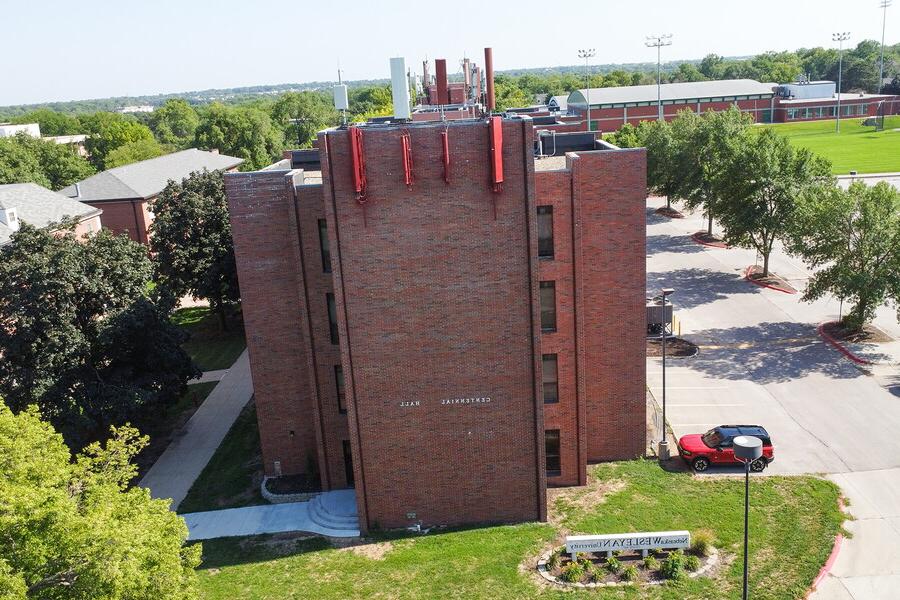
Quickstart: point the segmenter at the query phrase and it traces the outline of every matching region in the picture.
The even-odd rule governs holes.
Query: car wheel
[[[705,472],[708,468],[710,464],[708,458],[702,456],[695,458],[692,462],[692,466],[695,472]]]
[[[767,462],[763,457],[752,462],[750,466],[750,470],[754,472],[762,472],[767,466]]]

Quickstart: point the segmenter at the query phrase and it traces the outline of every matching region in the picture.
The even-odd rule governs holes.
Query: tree
[[[46,108],[42,108],[24,114],[16,118],[11,121],[17,124],[38,123],[43,136],[50,136],[73,135],[82,133],[82,127],[77,118]]]
[[[183,519],[169,510],[167,500],[153,500],[148,489],[128,485],[137,472],[132,459],[148,442],[130,427],[113,428],[105,447],[94,443],[72,459],[61,437],[30,408],[16,415],[0,401],[0,546],[0,598],[50,600],[65,598],[88,600],[119,598],[163,600],[188,600],[197,597],[195,568],[200,562],[200,546],[185,547],[188,531]]]
[[[242,158],[246,161],[240,167],[245,170],[260,169],[272,163],[280,154],[283,147],[283,135],[273,126],[269,115],[258,109],[246,107],[230,107],[214,102],[201,113],[200,122],[195,132],[195,145],[202,149],[216,149],[221,153]]]
[[[724,239],[730,245],[757,249],[763,259],[762,277],[768,276],[770,255],[776,240],[785,239],[794,224],[794,215],[798,198],[831,182],[831,164],[805,148],[797,149],[786,139],[770,128],[744,138],[727,160],[726,171],[719,184],[722,188],[716,206],[718,210],[717,217],[724,230]]]
[[[99,115],[89,122],[90,134],[86,141],[85,146],[90,156],[90,160],[98,170],[107,169],[106,161],[107,157],[113,150],[130,143],[144,140],[149,141],[154,139],[151,130],[145,125],[139,123],[134,120],[126,119],[118,115],[107,117]]]
[[[284,147],[310,147],[318,131],[338,123],[338,114],[327,96],[317,92],[287,92],[279,97],[272,108],[272,119],[284,130]]]
[[[35,138],[21,132],[12,138],[0,139],[0,183],[15,183],[32,182],[54,190],[58,190],[95,173],[93,167],[70,146],[58,144],[52,141]]]
[[[0,184],[6,184],[32,182],[45,187],[50,187],[50,181],[44,173],[38,158],[24,145],[18,142],[16,138],[1,138],[0,143]]]
[[[175,98],[168,100],[151,114],[150,121],[150,126],[157,140],[163,144],[170,144],[180,149],[187,148],[193,140],[196,129],[200,121],[196,111],[184,100]]]
[[[77,241],[71,230],[63,236],[24,225],[0,251],[0,355],[0,392],[13,410],[19,411],[33,404],[77,448],[111,426],[175,402],[185,389],[186,381],[200,373],[180,346],[187,334],[170,323],[167,313],[147,297],[151,267],[145,248],[125,237],[103,232]]]
[[[642,140],[647,150],[647,178],[648,188],[657,194],[665,196],[667,201],[667,208],[671,208],[671,202],[683,189],[683,173],[679,168],[683,150],[679,146],[687,141],[673,133],[674,125],[664,121],[647,121],[639,124],[637,137]]]
[[[211,309],[219,314],[223,329],[227,329],[226,305],[240,298],[227,200],[225,194],[223,173],[203,171],[193,173],[181,182],[170,182],[151,204],[155,219],[151,227],[151,250],[154,255],[155,275],[159,288],[173,298],[179,298],[187,294],[209,300]]]
[[[859,329],[873,318],[875,310],[889,298],[900,306],[900,193],[884,181],[870,187],[861,182],[853,182],[847,191],[832,185],[800,197],[787,246],[791,253],[801,257],[814,272],[802,297],[806,301],[813,301],[828,293],[854,303],[842,322],[852,329]]]
[[[715,54],[707,54],[702,60],[699,66],[699,71],[706,77],[710,79],[720,79],[722,71],[724,59],[722,57]]]
[[[107,169],[157,157],[166,154],[166,150],[156,140],[151,138],[127,143],[114,149],[108,153],[104,162]]]

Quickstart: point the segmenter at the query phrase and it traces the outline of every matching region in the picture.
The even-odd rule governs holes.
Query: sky
[[[46,0],[40,1],[0,0],[0,105],[178,92],[255,85],[335,80],[339,64],[347,80],[389,78],[389,57],[406,56],[408,66],[420,69],[422,59],[447,58],[451,73],[464,54],[483,64],[483,47],[492,46],[496,70],[578,64],[578,48],[596,48],[596,63],[654,62],[655,50],[644,45],[646,35],[671,32],[673,45],[663,49],[663,60],[695,59],[711,53],[727,56],[744,56],[766,51],[830,45],[832,32],[851,31],[850,45],[864,39],[881,39],[882,13],[877,0],[571,0],[557,4],[546,0],[419,2],[392,0],[278,0]],[[887,10],[886,44],[900,42],[900,1]]]

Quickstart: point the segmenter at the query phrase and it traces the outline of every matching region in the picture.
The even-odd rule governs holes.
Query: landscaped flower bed
[[[603,552],[578,552],[574,562],[563,546],[546,552],[538,560],[538,570],[544,578],[557,584],[584,587],[614,586],[631,584],[650,585],[696,577],[706,574],[718,563],[718,553],[712,543],[711,536],[705,532],[697,532],[689,551],[656,549],[648,552],[646,558],[638,551],[613,552],[608,558]]]

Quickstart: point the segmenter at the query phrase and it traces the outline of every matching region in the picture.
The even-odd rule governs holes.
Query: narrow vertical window
[[[341,365],[334,365],[334,372],[336,391],[337,396],[339,413],[344,415],[347,412],[345,400],[345,390],[344,377]]]
[[[538,257],[544,259],[554,259],[553,215],[553,206],[537,206],[537,213],[538,245]]]
[[[546,475],[550,477],[561,475],[560,435],[560,429],[545,430],[545,445]]]
[[[327,293],[326,298],[328,315],[330,334],[331,344],[339,344],[337,317],[334,293]]]
[[[543,400],[545,404],[559,403],[558,386],[558,377],[557,354],[544,354],[542,358]]]
[[[556,306],[555,281],[542,281],[540,285],[541,326],[542,331],[547,332],[555,332],[557,327],[556,318]]]
[[[318,219],[318,226],[321,258],[322,260],[323,273],[332,273],[330,252],[327,228],[327,223],[325,219]]]

